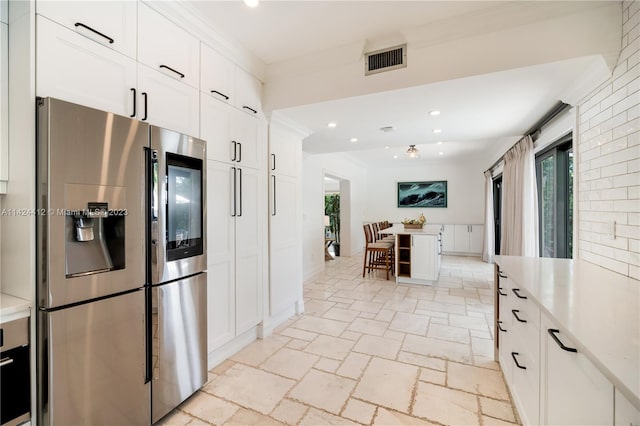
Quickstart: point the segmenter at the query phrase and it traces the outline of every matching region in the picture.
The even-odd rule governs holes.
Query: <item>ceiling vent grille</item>
[[[405,68],[407,64],[406,44],[366,53],[365,54],[365,75],[375,74],[401,68]]]

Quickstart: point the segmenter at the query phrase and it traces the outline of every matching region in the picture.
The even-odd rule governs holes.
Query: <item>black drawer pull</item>
[[[518,298],[523,299],[527,299],[527,297],[525,296],[520,295],[519,292],[520,289],[516,288],[513,288],[512,291]]]
[[[76,21],[75,26],[76,27],[81,27],[86,29],[106,39],[109,43],[109,44],[113,44],[114,43],[114,39],[82,23]]]
[[[254,109],[248,106],[243,106],[243,109],[245,109],[249,110],[255,114],[257,114],[257,110]]]
[[[516,319],[520,322],[525,323],[527,323],[527,320],[524,320],[518,317],[517,313],[521,311],[517,310],[512,310],[512,313]]]
[[[131,117],[135,117],[136,115],[136,89],[134,88],[129,89],[132,91],[133,95],[133,113],[129,116]]]
[[[507,279],[505,278],[508,278],[508,276],[504,275],[502,271],[498,271],[498,273],[499,277]]]
[[[144,115],[141,119],[142,121],[146,121],[148,118],[148,94],[145,92],[141,92],[142,97],[143,95],[144,101]]]
[[[229,96],[226,95],[216,90],[211,90],[211,93],[220,95],[222,97],[226,100],[229,100]]]
[[[498,287],[497,290],[498,294],[502,296],[507,296],[507,293],[504,293],[500,290],[502,290],[502,287]]]
[[[164,68],[170,71],[171,71],[179,76],[181,77],[179,78],[184,78],[185,76],[184,74],[166,65],[160,65],[159,68]]]
[[[563,344],[556,335],[556,333],[560,333],[558,329],[548,329],[548,333],[562,349],[566,351],[571,352],[577,353],[577,349],[575,348],[568,347]]]
[[[501,326],[502,322],[503,321],[497,321],[497,327],[499,330],[499,331],[503,332],[507,332],[507,330],[502,328]]]
[[[517,367],[521,369],[525,369],[526,371],[526,367],[522,365],[520,365],[516,357],[516,355],[519,355],[519,353],[515,352],[511,352],[511,355]]]

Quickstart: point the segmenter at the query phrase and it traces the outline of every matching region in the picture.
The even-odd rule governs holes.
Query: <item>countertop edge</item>
[[[32,307],[32,302],[21,298],[1,293],[0,294],[0,324],[3,323],[30,316]]]

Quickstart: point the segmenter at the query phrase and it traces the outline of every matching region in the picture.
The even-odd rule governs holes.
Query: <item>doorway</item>
[[[324,222],[325,260],[330,260],[328,254],[333,258],[336,256],[351,256],[350,195],[350,181],[328,172],[324,172],[324,179]]]

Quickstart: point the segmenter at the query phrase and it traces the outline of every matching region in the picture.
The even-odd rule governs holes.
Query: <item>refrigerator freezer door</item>
[[[207,380],[207,365],[206,272],[191,277],[152,288],[152,322],[153,347],[152,414],[152,423],[156,422],[200,388]]]
[[[150,386],[145,383],[144,290],[139,290],[125,294],[51,312],[40,311],[39,316],[44,335],[38,343],[39,359],[39,382],[38,390],[40,398],[38,424],[47,425],[150,425]]]

